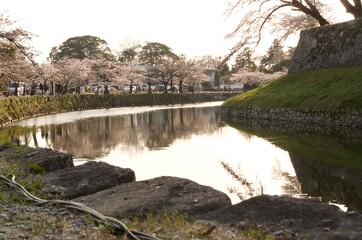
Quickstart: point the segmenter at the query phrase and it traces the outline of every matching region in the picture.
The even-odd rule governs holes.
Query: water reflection
[[[172,109],[164,109],[156,111],[150,111],[140,114],[129,114],[117,116],[107,116],[79,119],[73,122],[67,122],[63,124],[42,125],[38,128],[34,127],[30,128],[13,126],[5,129],[8,136],[12,136],[13,141],[32,146],[43,146],[65,151],[72,153],[75,158],[87,158],[94,159],[102,157],[109,154],[110,150],[122,144],[122,148],[130,152],[143,151],[144,148],[152,149],[161,149],[167,147],[177,139],[190,138],[191,135],[204,134],[216,131],[222,125],[220,118],[219,107],[210,112],[207,108],[174,108]],[[19,131],[23,135],[16,135]],[[41,140],[42,144],[38,144]]]
[[[223,123],[220,117],[220,102],[203,104],[167,107],[157,107],[129,108],[88,111],[54,115],[22,121],[2,129],[0,135],[8,137],[10,141],[31,146],[48,147],[58,150],[72,153],[78,164],[91,159],[99,161],[104,161],[117,166],[131,168],[135,171],[137,180],[147,179],[166,175],[187,178],[204,185],[211,186],[228,194],[234,203],[261,194],[300,194],[300,188],[294,169],[287,152],[277,147],[266,140],[251,134],[238,130]]]
[[[362,211],[362,142],[353,137],[343,136],[336,137],[328,136],[313,135],[309,133],[301,134],[285,133],[275,130],[264,125],[262,128],[258,128],[254,121],[252,128],[250,123],[239,124],[234,126],[242,131],[259,136],[270,141],[289,152],[290,159],[295,169],[297,177],[301,187],[301,192],[309,196],[320,197],[323,201],[342,204],[351,209],[355,210]]]

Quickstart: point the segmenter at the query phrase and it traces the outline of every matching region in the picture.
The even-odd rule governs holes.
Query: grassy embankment
[[[225,101],[224,106],[237,107],[241,107],[287,108],[326,112],[335,112],[353,110],[362,110],[362,66],[357,67],[351,67],[326,69],[310,72],[304,72],[289,74],[258,88],[240,95],[235,96]],[[330,163],[361,167],[362,164],[359,157],[361,144],[357,142],[350,142],[346,145],[345,140],[328,136],[321,136],[300,133],[294,134],[288,134],[268,129],[253,129],[246,126],[239,125],[235,125],[235,127],[241,130],[267,139],[282,148],[298,156],[303,156],[307,159],[317,159],[321,161]]]
[[[278,79],[272,82],[240,95],[235,96],[225,101],[224,106],[239,107],[248,107],[286,108],[316,110],[321,110],[326,112],[344,110],[362,110],[362,66],[352,67],[326,69],[310,72],[304,72],[289,74]]]

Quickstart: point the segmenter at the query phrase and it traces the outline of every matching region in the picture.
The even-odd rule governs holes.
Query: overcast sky
[[[2,10],[14,20],[23,28],[38,36],[34,38],[33,45],[35,49],[42,52],[42,60],[48,55],[52,47],[57,46],[71,37],[86,35],[93,35],[106,40],[112,49],[119,50],[121,43],[130,38],[142,42],[159,42],[167,45],[177,54],[185,54],[189,57],[208,55],[224,56],[235,42],[224,40],[225,35],[230,32],[235,25],[229,20],[225,20],[223,13],[227,7],[227,1],[221,0],[100,0],[1,0]]]
[[[122,43],[130,38],[142,42],[159,42],[167,45],[177,54],[184,54],[189,57],[209,55],[220,56],[226,55],[229,49],[234,45],[236,40],[225,40],[224,37],[233,30],[237,23],[234,19],[226,19],[223,14],[227,7],[227,0],[101,0],[1,0],[1,7],[4,12],[21,27],[38,36],[34,38],[32,46],[43,54],[37,59],[42,62],[48,55],[52,47],[59,45],[71,37],[87,35],[97,36],[107,41],[112,50],[119,50]]]

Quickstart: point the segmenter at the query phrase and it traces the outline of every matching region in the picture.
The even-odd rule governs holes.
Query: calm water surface
[[[137,181],[162,176],[173,176],[187,178],[200,184],[207,185],[224,192],[236,203],[243,199],[262,194],[287,194],[296,195],[305,194],[297,177],[289,153],[265,139],[225,124],[220,117],[220,102],[183,105],[105,109],[56,114],[34,118],[17,122],[1,130],[1,134],[6,134],[15,142],[35,147],[46,147],[72,154],[78,166],[86,161],[102,161],[114,165],[135,170]]]

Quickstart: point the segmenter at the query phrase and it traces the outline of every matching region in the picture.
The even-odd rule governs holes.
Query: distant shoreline
[[[236,94],[234,93],[198,93],[176,94],[171,93],[167,94],[126,94],[94,95],[73,95],[69,94],[65,95],[42,95],[19,97],[8,97],[0,99],[0,125],[4,126],[12,122],[27,118],[55,113],[95,109],[122,107],[139,106],[148,106],[172,104],[179,104],[203,102],[214,101],[222,101]]]

